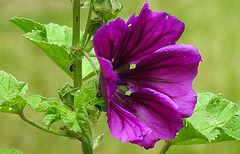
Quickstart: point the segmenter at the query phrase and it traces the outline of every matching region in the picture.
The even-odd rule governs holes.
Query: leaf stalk
[[[166,140],[164,145],[160,153],[158,154],[165,154],[169,149],[171,145],[172,145],[170,141]]]
[[[57,131],[53,129],[48,128],[32,120],[26,116],[23,112],[24,111],[20,111],[18,114],[21,118],[22,119],[33,126],[39,128],[39,129],[49,133],[61,136],[69,137],[68,135],[62,132]]]

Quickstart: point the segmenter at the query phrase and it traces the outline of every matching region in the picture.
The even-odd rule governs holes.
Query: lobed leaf
[[[24,109],[24,108],[26,104],[26,100],[20,96],[18,94],[17,96],[8,100],[7,100],[0,102],[0,112],[12,113],[17,114]]]
[[[20,28],[26,32],[27,34],[24,35],[24,37],[31,41],[42,49],[50,59],[54,62],[67,74],[72,78],[72,74],[70,70],[69,70],[71,63],[68,55],[70,50],[72,37],[72,32],[71,28],[64,26],[60,26],[56,24],[51,23],[47,25],[41,24],[30,19],[16,17],[9,20],[14,23]]]
[[[23,82],[18,82],[15,77],[3,71],[0,71],[0,95],[1,99],[3,99],[7,100],[8,98],[12,98],[16,96],[17,95],[24,96],[26,91],[28,87],[27,88],[27,83]]]
[[[210,93],[202,93],[198,95],[198,101],[196,105],[194,113],[191,117],[184,120],[185,126],[178,133],[175,138],[171,140],[172,144],[196,144],[209,143],[225,141],[236,141],[240,140],[240,107],[236,104],[228,100],[221,98],[223,96]]]
[[[25,34],[24,37],[31,41],[42,49],[49,58],[54,62],[67,74],[71,77],[72,77],[72,73],[70,70],[71,62],[69,58],[69,44],[59,44],[55,42],[59,41],[60,42],[58,43],[63,43],[61,38],[60,40],[57,38],[60,38],[61,36],[54,38],[54,35],[52,35],[52,31],[51,30],[48,30],[47,26],[44,27],[47,29],[33,31],[30,33]],[[61,29],[55,34],[59,34],[58,33],[63,35],[64,36],[61,37],[65,38],[63,33],[60,32],[65,30]],[[68,37],[69,33],[68,35],[66,33],[66,37]],[[49,32],[50,34],[46,33]],[[66,30],[66,31],[70,31],[68,30]]]
[[[43,24],[41,24],[30,19],[19,17],[14,17],[16,18],[12,18],[8,20],[12,22],[15,24],[25,32],[28,33],[28,32],[32,32],[34,30],[42,30],[44,28]]]
[[[74,110],[74,96],[75,94],[78,89],[79,88],[74,88],[74,86],[68,83],[64,85],[65,86],[59,89],[58,90],[58,94],[62,102],[73,110]]]
[[[76,109],[80,107],[79,106],[83,104],[88,108],[94,110],[97,108],[97,109],[102,111],[106,111],[106,103],[100,96],[98,88],[98,83],[96,79],[95,80],[93,79],[87,84],[89,85],[82,85],[82,87],[76,93],[74,99],[74,106]]]
[[[46,35],[47,42],[52,43],[50,44],[54,44],[63,45],[68,50],[66,50],[69,54],[70,50],[70,49],[72,45],[72,28],[70,28],[66,26],[60,26],[56,24],[50,23],[46,25],[44,25],[44,27],[46,31],[47,37]]]
[[[35,44],[42,49],[47,56],[55,63],[67,74],[71,77],[72,77],[72,73],[70,70],[71,62],[69,58],[69,55],[72,44],[72,28],[70,28],[66,26],[60,26],[56,24],[51,23],[49,24],[41,24],[30,19],[22,18],[14,17],[16,18],[11,18],[10,21],[17,25],[20,28],[26,32],[27,33],[23,36]],[[91,66],[88,62],[86,58],[83,58],[83,77],[87,76],[89,73],[93,71],[92,67]],[[96,58],[92,58],[93,62],[98,66],[98,62]],[[81,38],[82,34],[81,32],[80,41],[82,40]]]
[[[76,111],[75,113],[72,109],[65,105],[59,102],[54,98],[50,98],[48,99],[43,97],[39,95],[34,95],[28,98],[27,97],[27,102],[31,107],[31,108],[37,112],[46,112],[45,116],[43,120],[43,121],[47,127],[49,127],[54,123],[60,120],[61,120],[66,124],[67,124],[69,130],[71,130],[75,132],[83,132],[82,127],[80,127],[79,122],[77,119]],[[84,119],[84,115],[85,115],[83,112],[83,117],[80,118]]]
[[[16,114],[23,110],[24,106],[25,108],[26,103],[25,99],[23,97],[28,87],[27,88],[27,83],[22,82],[18,82],[15,78],[15,77],[11,75],[6,73],[7,72],[0,71],[0,112],[14,113]]]
[[[58,101],[57,98],[46,98],[39,95],[33,95],[26,99],[24,98],[25,92],[27,89],[27,84],[23,82],[18,82],[13,76],[6,73],[0,70],[0,112],[19,114],[24,108],[28,104],[34,111],[39,112],[45,112],[45,116],[43,121],[48,128],[54,123],[61,120],[66,124],[64,131],[75,133],[82,133],[84,128],[85,118],[87,114],[84,104],[78,107],[75,112],[74,108],[69,107],[61,102]],[[75,93],[68,93],[69,89],[71,90],[71,86],[63,88],[62,93],[62,99],[66,101],[73,100],[71,97],[74,97]],[[69,96],[66,95],[73,95]]]

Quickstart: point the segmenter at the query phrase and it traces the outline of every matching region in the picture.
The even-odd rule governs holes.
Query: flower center
[[[129,95],[128,96],[132,93],[130,91],[126,86],[122,85],[118,85],[118,88],[121,93],[125,95]]]

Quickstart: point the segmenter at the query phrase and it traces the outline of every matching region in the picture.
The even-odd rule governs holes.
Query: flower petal
[[[147,149],[152,148],[157,141],[161,139],[164,140],[173,139],[178,131],[183,127],[183,122],[180,114],[178,111],[178,107],[170,98],[163,94],[162,94],[150,89],[146,88],[134,93],[129,96],[124,95],[117,91],[112,96],[111,100],[109,103],[107,114],[108,116],[108,122],[110,130],[113,136],[119,139],[123,142],[131,142],[143,146]]]
[[[114,52],[119,40],[125,31],[125,30],[127,27],[124,20],[118,18],[114,21],[110,21],[108,27],[107,25],[103,25],[100,29],[99,28],[93,38],[94,48],[95,52],[97,56],[102,57],[106,59],[111,61],[115,53],[116,52]]]
[[[137,91],[143,88],[150,88],[160,92],[168,96],[179,106],[179,110],[181,114],[184,118],[191,116],[193,112],[195,105],[197,101],[197,97],[196,93],[192,90],[192,80],[196,77],[198,70],[198,65],[200,60],[201,62],[201,57],[197,50],[194,46],[178,44],[179,45],[172,45],[162,48],[154,53],[148,56],[137,64],[135,68],[127,71],[121,72],[118,75],[122,82],[126,83],[131,91]]]
[[[132,16],[127,23],[127,25],[130,25],[127,30],[125,34],[119,41],[115,53],[113,66],[116,68],[126,64],[136,63],[145,56],[155,51],[160,48],[168,45],[173,44],[178,40],[184,30],[184,23],[183,23],[175,17],[170,15],[165,12],[154,12],[149,9],[147,1],[138,17]]]
[[[118,79],[117,75],[113,72],[113,68],[110,61],[106,59],[101,57],[97,57],[102,71],[100,75],[99,84],[100,91],[101,95],[104,99],[107,103],[108,102],[108,98],[111,98],[111,95],[117,90],[117,86],[116,83]]]
[[[108,123],[110,130],[111,134],[116,138],[123,142],[126,142],[136,140],[142,140],[144,135],[145,135],[151,132],[151,129],[146,126],[146,124],[140,120],[139,121],[138,117],[131,111],[135,109],[130,109],[127,103],[129,103],[128,96],[126,96],[122,94],[118,91],[116,91],[112,97],[112,99],[108,102],[107,113],[108,119]]]

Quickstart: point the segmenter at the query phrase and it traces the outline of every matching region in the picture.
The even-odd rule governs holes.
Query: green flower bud
[[[99,28],[103,25],[103,23],[102,18],[101,20],[98,16],[97,18],[91,19],[89,25],[89,27],[87,33],[92,36],[93,35],[94,35]]]
[[[118,14],[122,9],[123,7],[121,3],[117,0],[93,0],[93,6],[92,4],[93,10],[97,15],[105,20],[108,20],[116,18]]]

